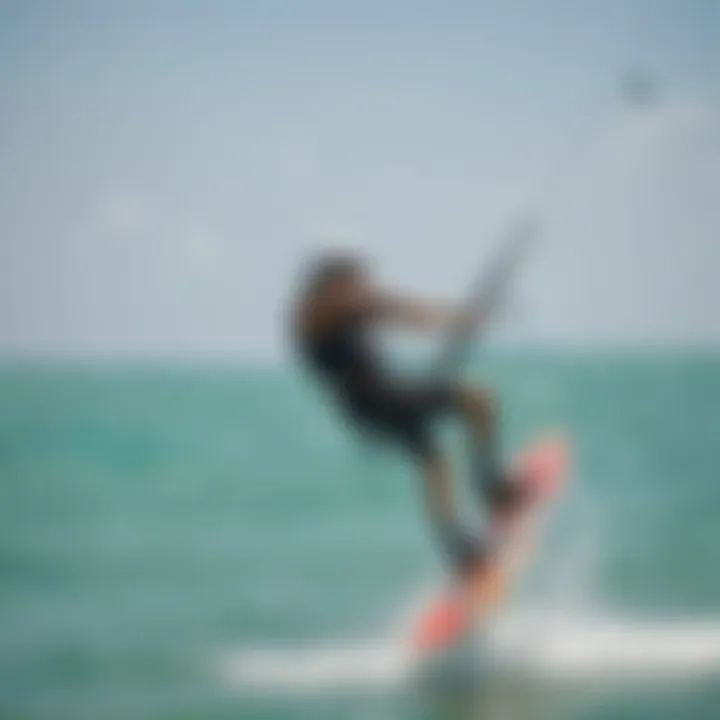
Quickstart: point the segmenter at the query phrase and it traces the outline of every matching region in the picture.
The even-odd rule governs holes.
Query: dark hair
[[[310,265],[307,277],[307,287],[317,291],[336,281],[353,278],[363,273],[366,269],[366,261],[360,256],[350,252],[337,252],[333,253],[327,253],[313,260]]]

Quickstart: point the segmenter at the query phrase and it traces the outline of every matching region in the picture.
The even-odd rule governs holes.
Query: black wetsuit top
[[[385,373],[382,369],[370,335],[370,317],[356,312],[347,316],[324,333],[317,336],[304,336],[301,341],[302,354],[312,370],[337,391],[343,400],[359,402],[364,394],[375,392],[388,383],[384,380]]]
[[[452,389],[446,386],[404,382],[387,371],[377,353],[371,335],[372,317],[367,314],[351,314],[320,335],[302,337],[300,345],[303,356],[312,369],[326,382],[337,396],[350,419],[363,430],[397,441],[414,453],[425,455],[433,449],[428,426],[433,417],[452,403]]]

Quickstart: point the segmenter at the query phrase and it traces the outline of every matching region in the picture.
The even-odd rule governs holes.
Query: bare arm
[[[392,322],[412,330],[427,331],[432,331],[440,329],[455,321],[460,316],[460,312],[454,308],[437,303],[420,300],[394,296],[382,296],[378,299],[379,313],[382,319]]]
[[[334,310],[338,310],[362,313],[379,321],[393,324],[417,331],[433,331],[445,328],[449,325],[461,323],[466,313],[466,309],[459,309],[448,305],[394,295],[373,289],[361,288],[352,288],[335,299]]]

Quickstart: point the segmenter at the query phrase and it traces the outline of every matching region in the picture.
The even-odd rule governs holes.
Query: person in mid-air
[[[489,544],[476,533],[463,528],[456,516],[452,500],[452,474],[449,460],[438,445],[431,426],[438,416],[448,414],[457,416],[467,428],[471,447],[472,484],[493,515],[499,516],[512,513],[524,504],[525,492],[503,471],[497,439],[497,420],[488,391],[458,382],[404,380],[388,370],[379,357],[371,330],[380,323],[395,324],[417,330],[438,330],[453,322],[463,322],[463,310],[451,309],[397,297],[384,291],[373,282],[366,260],[358,254],[344,251],[331,251],[322,255],[311,264],[291,311],[291,330],[294,343],[304,363],[323,383],[338,402],[352,426],[362,432],[383,438],[406,452],[423,474],[431,518],[443,546],[456,570],[463,575],[488,556]]]

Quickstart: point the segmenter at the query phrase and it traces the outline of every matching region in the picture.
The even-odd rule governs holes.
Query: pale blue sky
[[[718,111],[720,4],[712,0],[640,0],[463,2],[163,1],[94,2],[15,0],[0,4],[0,354],[29,356],[234,358],[277,355],[281,350],[277,317],[299,257],[323,237],[342,235],[376,255],[384,278],[433,295],[457,296],[494,243],[498,229],[542,192],[546,233],[517,288],[522,314],[508,332],[516,340],[544,343],[720,343],[720,123]],[[655,76],[662,100],[651,108],[623,108],[617,91],[623,77],[635,67]],[[548,189],[558,156],[570,159],[567,171]]]

